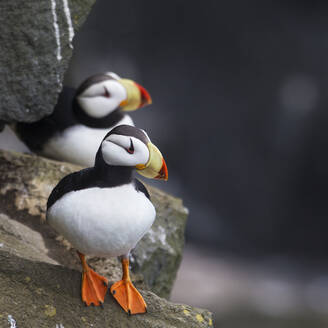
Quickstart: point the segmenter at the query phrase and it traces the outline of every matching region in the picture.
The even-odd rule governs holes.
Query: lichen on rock
[[[0,250],[0,288],[1,292],[0,303],[0,327],[8,327],[8,315],[17,323],[17,327],[31,328],[40,327],[63,327],[67,328],[84,327],[103,328],[107,327],[160,328],[181,328],[212,327],[212,314],[205,310],[195,308],[185,305],[173,304],[157,296],[150,291],[140,290],[148,306],[146,314],[129,316],[124,312],[108,292],[103,309],[99,307],[85,307],[82,303],[80,297],[80,272],[44,262],[37,262],[18,257],[4,251]]]

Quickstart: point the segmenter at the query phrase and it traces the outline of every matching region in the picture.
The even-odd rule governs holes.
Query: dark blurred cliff
[[[328,46],[327,38],[328,24],[328,4],[323,1],[194,1],[176,1],[154,2],[142,0],[137,2],[130,0],[112,1],[98,0],[88,20],[75,40],[75,51],[66,80],[67,84],[76,85],[89,74],[109,70],[134,78],[148,88],[153,98],[153,106],[133,115],[137,125],[147,129],[165,154],[170,171],[170,181],[167,185],[168,190],[184,198],[191,212],[188,230],[188,240],[239,252],[279,252],[306,255],[325,254],[327,246],[326,236],[328,205],[326,200],[328,185],[328,157],[326,151],[328,140],[327,124]]]

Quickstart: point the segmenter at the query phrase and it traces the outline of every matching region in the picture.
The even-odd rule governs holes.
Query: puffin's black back
[[[96,167],[84,169],[65,176],[57,185],[53,190],[48,199],[47,206],[47,210],[59,199],[66,194],[70,192],[94,187],[103,188],[115,187],[132,182],[133,181],[136,190],[143,193],[150,200],[150,196],[145,186],[137,179],[132,179],[132,174],[133,168],[129,167],[115,166],[107,166],[106,171],[103,171],[104,167]]]
[[[64,87],[58,98],[58,102],[52,114],[44,118],[39,121],[32,123],[17,123],[15,127],[16,132],[20,138],[31,150],[36,152],[41,151],[43,146],[56,132],[60,132],[73,125],[77,124],[77,120],[74,115],[72,109],[72,105],[76,89],[68,87]]]
[[[111,112],[107,116],[100,118],[93,118],[87,115],[80,107],[76,100],[75,96],[77,91],[73,88],[68,87],[64,87],[59,96],[57,105],[56,105],[52,114],[34,123],[17,123],[15,127],[15,132],[19,137],[28,147],[32,152],[41,152],[45,143],[55,135],[74,125],[79,124],[85,125],[92,128],[110,128],[122,120],[125,114],[121,112],[119,108]]]

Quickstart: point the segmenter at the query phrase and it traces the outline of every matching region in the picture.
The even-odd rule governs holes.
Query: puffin
[[[146,89],[137,83],[129,79],[121,78],[113,72],[106,73],[94,75],[86,79],[76,90],[65,86],[52,114],[34,123],[16,123],[13,127],[14,132],[27,146],[33,152],[52,159],[69,162],[83,166],[88,167],[93,165],[96,151],[104,135],[117,125],[135,125],[127,112],[136,110],[152,103],[152,99]]]
[[[110,292],[123,309],[129,314],[146,313],[147,306],[143,298],[131,281],[129,274],[129,255],[138,242],[151,227],[156,217],[156,212],[146,188],[138,179],[134,178],[134,170],[146,178],[168,180],[168,172],[166,164],[160,151],[150,140],[145,131],[129,125],[119,125],[106,134],[97,151],[94,166],[65,176],[52,191],[48,199],[46,217],[48,224],[69,241],[77,251],[82,267],[81,297],[86,306],[93,305],[98,306],[103,305],[108,286],[108,280],[91,269],[86,262],[85,255],[107,257],[120,257],[122,266],[122,279],[110,286]]]

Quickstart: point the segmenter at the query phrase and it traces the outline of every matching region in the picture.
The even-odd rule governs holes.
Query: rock
[[[80,278],[81,274],[77,271],[60,266],[42,262],[37,262],[15,256],[0,249],[0,288],[1,292],[0,305],[0,327],[9,327],[11,321],[11,327],[33,328],[38,327],[54,327],[63,328],[84,327],[103,328],[107,327],[162,328],[180,327],[178,328],[213,327],[212,316],[208,311],[190,307],[190,306],[174,304],[160,298],[151,292],[142,290],[140,291],[148,305],[147,314],[129,316],[121,309],[112,296],[108,292],[104,305],[104,309],[97,307],[85,307],[82,303],[80,297]]]
[[[51,114],[62,86],[62,80],[72,53],[72,39],[74,34],[83,22],[95,1],[96,0],[50,0],[46,1],[32,0],[27,1],[11,0],[1,0],[0,5],[0,24],[1,28],[0,39],[0,87],[1,91],[0,120],[8,122],[19,121],[30,122],[38,120],[47,115]]]
[[[0,211],[3,215],[1,219],[0,230],[0,243],[11,245],[5,249],[16,255],[32,260],[37,260],[49,263],[57,263],[71,268],[80,270],[80,264],[75,252],[67,241],[57,235],[51,227],[40,222],[45,218],[46,202],[51,190],[63,176],[81,168],[71,164],[50,160],[36,156],[4,151],[0,151]],[[144,281],[146,287],[163,297],[169,297],[170,292],[181,260],[184,241],[184,232],[187,215],[187,210],[182,206],[182,201],[164,193],[155,188],[149,187],[152,200],[156,207],[157,213],[156,221],[151,229],[138,244],[131,257],[133,278],[139,282]],[[101,274],[112,280],[120,279],[121,269],[117,259],[90,258],[89,263]],[[24,245],[31,243],[31,252]]]
[[[165,297],[169,297],[176,275],[176,273],[181,261],[184,242],[184,233],[188,210],[182,206],[182,201],[171,196],[155,188],[147,187],[151,193],[151,198],[155,205],[157,214],[156,220],[151,229],[138,244],[132,255],[132,267],[134,271],[142,273],[146,284],[158,295]]]
[[[21,223],[11,219],[7,216],[3,214],[0,214],[0,249],[8,252],[16,256],[19,256],[30,260],[39,261],[45,262],[53,264],[59,264],[59,262],[55,261],[46,253],[47,249],[41,234],[27,226]]]

